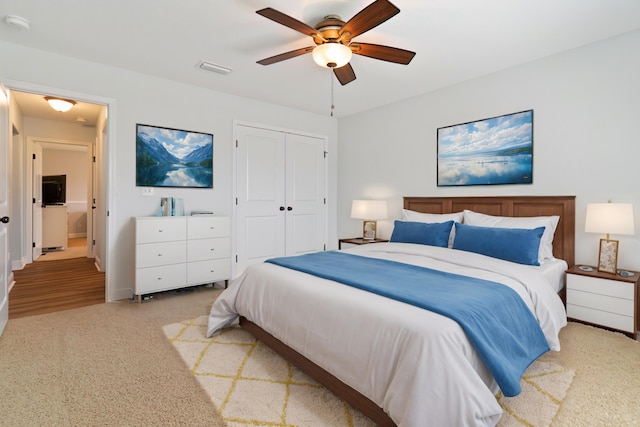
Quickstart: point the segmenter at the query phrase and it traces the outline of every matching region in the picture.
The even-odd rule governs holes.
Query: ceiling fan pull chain
[[[333,117],[333,111],[335,107],[334,104],[334,75],[333,70],[332,68],[330,73],[331,85],[331,112],[330,116]]]

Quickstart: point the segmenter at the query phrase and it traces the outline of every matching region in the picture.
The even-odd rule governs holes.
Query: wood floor
[[[95,259],[83,257],[63,260],[43,262],[36,262],[29,264],[22,270],[13,271],[15,283],[9,295],[9,319],[48,313],[97,304],[105,302],[105,273],[98,272],[94,264]]]

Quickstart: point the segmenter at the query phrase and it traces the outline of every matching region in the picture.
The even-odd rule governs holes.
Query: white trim
[[[12,271],[21,270],[26,266],[26,261],[24,257],[23,256],[20,260],[14,261],[12,263]]]
[[[24,207],[26,220],[25,225],[26,229],[25,232],[27,248],[29,246],[28,242],[33,242],[33,216],[32,211],[33,187],[32,183],[33,169],[32,155],[34,154],[33,144],[54,144],[74,146],[83,146],[88,147],[93,146],[91,142],[75,140],[68,140],[55,138],[37,137],[26,135],[27,147],[25,171],[25,205]],[[33,262],[33,251],[29,250],[26,257],[27,264]],[[87,161],[91,162],[91,154],[87,154]],[[83,204],[89,204],[85,200]],[[93,255],[88,252],[88,256]]]

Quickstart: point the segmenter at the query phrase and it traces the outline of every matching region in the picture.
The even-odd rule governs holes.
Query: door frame
[[[237,179],[237,159],[238,126],[243,126],[279,132],[299,135],[322,139],[324,143],[325,160],[324,165],[324,185],[325,197],[327,201],[324,206],[325,211],[324,218],[325,223],[324,228],[324,239],[328,244],[329,228],[329,201],[331,198],[329,194],[329,161],[328,136],[320,134],[258,123],[234,119],[232,120],[233,129],[233,135],[232,176],[232,205],[231,228],[232,232],[231,245],[232,262],[231,275],[233,279],[237,274],[237,233],[235,232],[237,228],[237,200],[238,196]]]
[[[111,257],[110,253],[112,249],[110,243],[113,237],[109,219],[111,206],[115,205],[113,188],[115,188],[115,152],[108,140],[102,141],[104,156],[98,156],[102,178],[97,178],[103,182],[105,197],[103,202],[104,206],[100,208],[101,213],[98,217],[104,225],[104,242],[97,242],[101,256],[99,268],[105,272],[105,301],[116,300],[112,296],[111,271],[113,267],[109,261]],[[72,91],[65,89],[45,86],[27,82],[8,79],[3,79],[5,86],[9,91],[13,90],[73,99],[84,102],[102,105],[106,107],[106,134],[108,139],[116,135],[116,103],[114,99],[86,93]],[[26,164],[24,170],[25,174],[21,178],[26,186],[27,178]],[[29,204],[32,200],[25,197],[24,203],[29,207],[24,210],[30,210]],[[25,156],[25,162],[30,163],[32,158]],[[31,247],[22,249],[30,253]],[[31,233],[28,229],[23,231],[27,232]]]
[[[83,146],[87,148],[87,166],[88,170],[87,181],[87,258],[94,258],[93,247],[90,243],[95,238],[93,235],[93,223],[95,219],[91,208],[92,204],[92,198],[95,197],[91,180],[93,149],[94,143],[85,141],[77,141],[53,138],[46,138],[27,136],[27,152],[26,156],[27,160],[25,209],[26,213],[25,217],[26,237],[24,243],[28,246],[33,241],[33,211],[32,207],[33,191],[33,164],[34,144],[56,144],[68,146]],[[27,251],[26,264],[33,262],[33,251]],[[42,146],[43,150],[47,146]]]
[[[9,154],[12,152],[11,145],[12,124],[10,118],[10,105],[11,101],[9,88],[8,90],[0,80],[0,151],[0,158],[3,164],[0,167],[0,179],[4,182],[0,183],[4,187],[0,193],[0,218],[5,216],[9,219],[11,215],[11,190],[9,176],[11,171]],[[1,336],[8,322],[9,306],[9,291],[11,284],[9,280],[9,261],[8,256],[10,241],[9,237],[10,231],[10,219],[8,223],[0,224],[0,256],[4,259],[0,259],[0,336]]]

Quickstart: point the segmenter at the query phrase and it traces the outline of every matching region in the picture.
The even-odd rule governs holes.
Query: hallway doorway
[[[22,151],[18,153],[25,165],[21,170],[19,176],[13,175],[14,187],[24,187],[25,191],[15,191],[12,202],[23,207],[20,223],[13,223],[14,244],[10,254],[20,254],[19,258],[12,258],[14,284],[9,296],[9,318],[39,314],[105,302],[108,296],[106,255],[107,249],[107,218],[106,199],[108,179],[107,142],[107,105],[81,101],[77,98],[72,109],[65,113],[54,111],[46,102],[43,93],[30,92],[32,88],[10,90],[19,110],[20,137],[17,145]],[[65,203],[68,207],[68,240],[66,245],[34,256],[33,252],[35,223],[32,208],[33,192],[38,190],[40,176],[33,175],[31,148],[35,144],[46,146],[55,157],[54,168],[66,161],[70,162],[67,171],[49,170],[48,175],[66,174],[68,178],[74,175],[83,182],[81,187],[88,190],[73,193],[73,182],[67,181],[68,197]],[[65,158],[83,145],[87,166],[78,178],[76,166],[83,160]]]

